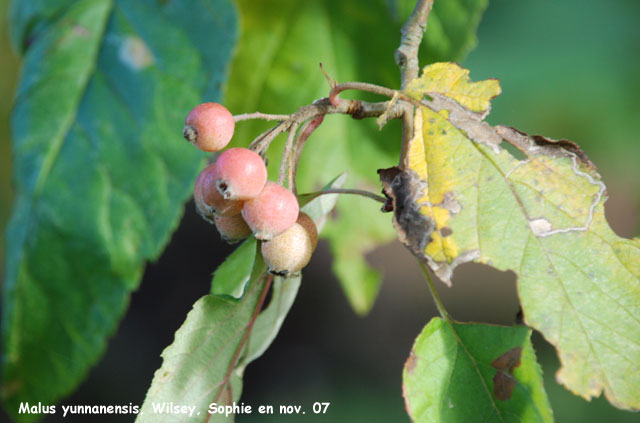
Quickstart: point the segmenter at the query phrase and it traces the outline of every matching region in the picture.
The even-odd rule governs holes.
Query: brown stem
[[[244,334],[238,346],[235,351],[228,369],[223,380],[219,390],[215,397],[213,402],[217,402],[224,391],[226,385],[229,381],[232,371],[234,370],[242,351],[251,332],[253,326],[261,310],[273,280],[273,275],[269,274],[265,281],[260,298],[251,317]],[[211,416],[210,413],[205,421],[208,422]]]
[[[399,164],[399,168],[403,168],[405,164],[405,157],[409,150],[409,145],[414,135],[414,118],[413,114],[415,109],[409,105],[405,105],[404,109],[405,111],[402,118],[402,137],[401,152]]]
[[[273,114],[267,114],[259,112],[255,112],[253,113],[247,113],[233,116],[235,122],[254,119],[260,119],[270,121],[276,120],[279,121],[284,121],[289,119],[291,115]]]
[[[289,126],[286,122],[281,122],[274,127],[270,129],[263,133],[259,136],[249,145],[249,149],[253,150],[260,154],[264,153],[268,147],[271,142],[281,133],[286,131]]]
[[[425,264],[418,260],[421,269],[424,275],[430,292],[433,298],[437,308],[440,314],[444,321],[448,322],[452,321],[442,301]]]
[[[395,60],[401,71],[402,89],[406,89],[408,83],[413,79],[417,78],[419,71],[418,50],[427,26],[427,19],[432,8],[434,0],[418,0],[414,9],[411,15],[401,29],[401,43],[395,53]]]
[[[334,194],[349,194],[358,195],[372,199],[383,204],[387,202],[386,198],[370,192],[365,190],[353,189],[330,188],[325,190],[309,193],[302,194],[298,197],[310,197],[313,199],[321,195]]]
[[[419,66],[418,53],[423,34],[426,29],[428,16],[432,8],[434,0],[418,0],[412,13],[401,29],[402,36],[400,45],[395,53],[395,60],[401,71],[401,89],[406,89],[410,81],[418,77],[419,71]],[[413,136],[414,126],[413,108],[406,105],[403,107],[402,144],[402,152],[406,151],[409,143]],[[399,161],[402,168],[404,153]],[[404,95],[404,99],[411,101]]]
[[[292,171],[291,178],[293,182],[293,190],[294,194],[297,194],[297,190],[295,180],[300,159],[303,148],[308,138],[323,121],[324,119],[324,115],[321,115],[307,122],[303,127],[301,131],[300,135],[297,140],[295,150],[295,157]]]
[[[319,63],[319,66],[321,71],[325,77],[328,82],[329,85],[332,89],[336,84],[337,86],[337,81],[334,79],[333,81],[324,68],[322,63]]]
[[[290,165],[290,158],[293,153],[293,149],[294,143],[298,128],[301,125],[297,122],[294,122],[291,126],[289,130],[289,134],[287,140],[280,165],[280,169],[278,179],[278,184],[283,185],[287,171],[287,169]],[[292,191],[292,186],[290,185],[287,187]]]
[[[369,92],[382,95],[388,97],[393,97],[395,91],[386,87],[380,86],[374,84],[358,82],[346,82],[334,86],[330,91],[329,100],[332,105],[336,107],[340,106],[341,100],[337,96],[340,92],[352,89]]]

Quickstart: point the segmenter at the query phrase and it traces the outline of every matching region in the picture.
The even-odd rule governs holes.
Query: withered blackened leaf
[[[394,166],[393,168],[378,170],[383,187],[384,194],[392,200],[394,215],[393,222],[397,232],[399,240],[420,258],[424,257],[424,249],[431,240],[431,235],[436,227],[432,218],[420,212],[421,205],[421,199],[424,195],[425,184],[416,173],[411,170],[402,170]]]

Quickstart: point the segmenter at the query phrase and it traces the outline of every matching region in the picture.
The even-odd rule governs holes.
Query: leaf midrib
[[[477,364],[477,360],[475,358],[467,348],[459,336],[455,328],[454,322],[450,318],[446,317],[443,319],[450,328],[456,339],[456,340],[467,356],[471,362],[475,371],[479,378],[494,410],[501,421],[504,421],[502,414],[495,401],[493,395],[486,382]]]

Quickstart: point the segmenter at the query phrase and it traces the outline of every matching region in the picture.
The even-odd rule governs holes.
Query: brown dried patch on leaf
[[[502,140],[491,125],[484,121],[488,109],[483,113],[476,113],[469,110],[455,100],[443,94],[435,93],[431,93],[433,98],[432,101],[423,100],[423,104],[433,111],[438,112],[445,110],[448,112],[447,120],[455,127],[459,130],[464,132],[470,139],[477,143],[486,145],[491,148],[495,153],[499,152],[498,147]]]
[[[404,171],[396,167],[378,170],[383,187],[383,192],[392,202],[394,213],[393,223],[398,235],[399,240],[408,247],[411,252],[423,260],[425,248],[432,240],[431,235],[436,227],[434,220],[420,212],[419,200],[424,196],[423,191],[426,187],[426,182],[421,180],[416,173],[410,170]]]
[[[390,168],[384,169],[378,169],[377,172],[378,173],[383,187],[382,192],[388,201],[383,205],[381,210],[384,212],[390,212],[394,210],[393,203],[391,184],[394,179],[401,171],[399,167],[395,166]]]
[[[506,401],[510,398],[517,383],[514,377],[502,371],[498,371],[493,377],[494,389],[494,396],[499,400]]]
[[[521,365],[522,347],[516,347],[507,351],[492,362],[491,366],[499,371],[493,376],[494,388],[494,394],[497,399],[505,401],[510,398],[517,383],[516,379],[512,375],[515,368]]]
[[[504,371],[512,374],[514,368],[518,367],[521,363],[522,347],[516,347],[506,352],[492,362],[492,367],[500,371]]]
[[[416,365],[417,358],[413,350],[410,353],[409,357],[407,359],[404,367],[409,374],[413,373],[414,370]]]
[[[574,155],[591,170],[597,170],[595,164],[591,162],[586,153],[575,143],[566,139],[559,140],[555,140],[539,135],[529,135],[515,128],[498,125],[494,128],[498,135],[528,156],[528,157],[537,150],[541,150],[545,155],[554,156],[564,156],[567,152]]]

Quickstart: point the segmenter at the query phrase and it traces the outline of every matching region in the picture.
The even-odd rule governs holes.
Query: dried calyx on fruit
[[[183,136],[201,150],[209,152],[218,151],[224,148],[230,141],[233,135],[235,127],[235,122],[232,114],[223,106],[217,103],[208,102],[200,104],[190,111],[185,120],[185,125],[183,131]]]
[[[263,189],[267,180],[267,170],[264,162],[261,156],[253,151],[245,148],[230,148],[222,153],[215,163],[213,173],[217,189],[224,198],[230,200],[247,200],[256,197]]]
[[[263,242],[261,248],[262,254],[270,272],[282,276],[291,276],[299,272],[303,267],[307,265],[317,244],[317,239],[318,235],[316,226],[312,219],[304,212],[300,212],[296,223],[284,232],[268,241]]]
[[[230,216],[240,214],[243,204],[243,200],[229,200],[224,198],[217,188],[214,173],[215,163],[207,166],[199,175],[196,181],[194,189],[194,199],[197,210],[202,217],[213,223],[214,215],[221,216]]]
[[[247,223],[252,230],[256,238],[260,240],[268,240],[282,233],[288,229],[296,222],[299,212],[299,207],[296,196],[285,188],[273,182],[268,181],[262,190],[256,197],[245,202],[241,213]]]

